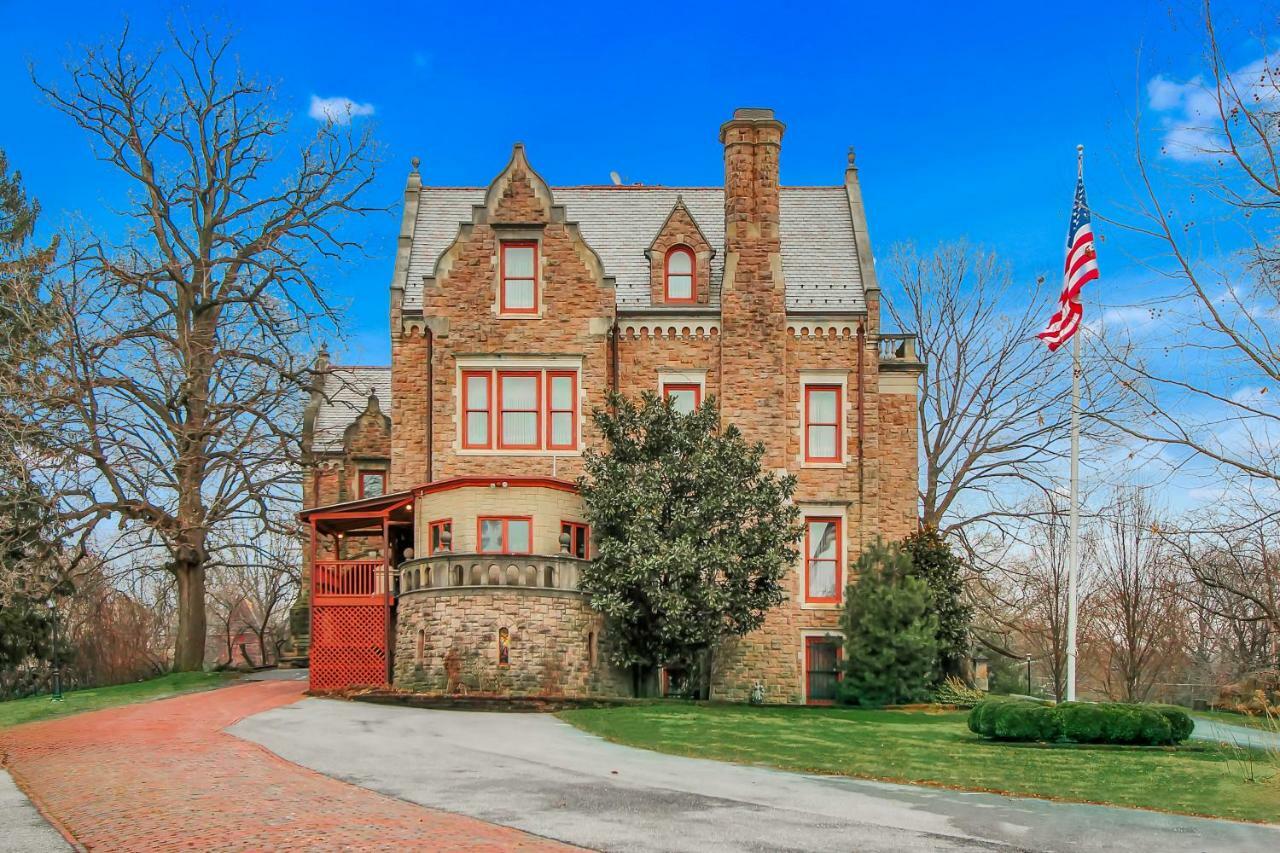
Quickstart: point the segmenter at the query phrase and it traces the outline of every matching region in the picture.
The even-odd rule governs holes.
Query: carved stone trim
[[[702,317],[671,317],[667,318],[619,319],[618,324],[620,336],[636,339],[643,338],[678,338],[685,339],[718,337],[721,330],[720,320]]]
[[[795,337],[808,338],[855,338],[862,324],[856,320],[813,318],[811,319],[792,319],[787,322],[788,333]]]

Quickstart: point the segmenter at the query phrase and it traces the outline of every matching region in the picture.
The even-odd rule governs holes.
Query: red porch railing
[[[316,598],[344,598],[381,596],[386,588],[384,563],[380,560],[362,560],[358,561],[317,561],[313,567],[314,594]]]

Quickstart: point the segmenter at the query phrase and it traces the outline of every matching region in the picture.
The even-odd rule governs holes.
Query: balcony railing
[[[566,555],[553,556],[462,553],[447,552],[408,561],[400,565],[400,594],[427,589],[446,589],[476,587],[511,587],[578,591],[580,568],[586,561]]]
[[[913,334],[882,334],[879,339],[879,358],[882,363],[891,362],[918,363],[917,348],[917,336]]]
[[[361,560],[357,561],[316,561],[313,567],[313,589],[315,597],[365,597],[382,595],[385,588],[383,581],[384,573],[384,563],[380,560]]]

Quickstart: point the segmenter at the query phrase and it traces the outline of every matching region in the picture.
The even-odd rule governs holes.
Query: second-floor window
[[[835,603],[840,601],[842,539],[841,518],[819,518],[811,517],[806,519],[805,554],[805,601],[817,603]]]
[[[545,370],[535,369],[513,370],[464,370],[461,377],[462,391],[462,448],[472,450],[533,451],[554,450],[572,451],[577,449],[579,428],[578,373],[574,370]]]
[[[810,384],[804,387],[804,460],[809,463],[838,462],[842,461],[841,436],[841,386]]]
[[[664,298],[666,302],[696,302],[696,279],[694,264],[694,254],[687,246],[675,246],[667,252],[664,263]]]
[[[452,532],[450,519],[443,519],[430,522],[429,528],[430,532],[430,554],[451,551]]]
[[[700,385],[692,383],[667,383],[663,385],[663,397],[672,401],[673,409],[680,414],[690,414],[700,406],[702,389]]]
[[[501,248],[500,314],[536,314],[538,294],[537,279],[537,244],[533,242],[503,242]]]
[[[478,533],[479,553],[526,554],[532,553],[532,520],[528,517],[480,517],[478,521]]]
[[[586,523],[563,521],[561,525],[562,536],[567,534],[569,538],[568,545],[568,551],[570,555],[583,559],[587,559],[589,552],[589,529]]]

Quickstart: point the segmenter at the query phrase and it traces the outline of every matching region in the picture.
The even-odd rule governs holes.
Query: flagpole
[[[1077,638],[1077,607],[1079,562],[1078,515],[1080,386],[1081,364],[1081,342],[1083,330],[1079,328],[1073,336],[1070,483],[1067,642],[1067,672],[1066,701],[1076,701]],[[1078,145],[1078,175],[1082,180],[1083,170],[1083,145]]]

